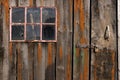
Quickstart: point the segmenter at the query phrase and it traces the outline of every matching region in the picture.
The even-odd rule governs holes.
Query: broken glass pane
[[[42,30],[42,39],[45,40],[55,40],[55,26],[53,25],[43,25]]]
[[[26,30],[27,38],[25,39],[30,40],[40,40],[40,25],[27,25]]]
[[[28,8],[27,11],[27,22],[30,23],[40,23],[40,8]]]
[[[24,23],[24,19],[25,15],[24,17],[25,13],[25,9],[23,8],[12,8],[12,22],[15,23]]]
[[[56,13],[55,12],[55,8],[43,8],[42,11],[42,22],[45,23],[55,23],[55,19]]]
[[[13,25],[12,28],[12,40],[23,40],[24,38],[24,26],[22,25]]]

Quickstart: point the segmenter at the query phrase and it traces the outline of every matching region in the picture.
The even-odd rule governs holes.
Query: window
[[[56,42],[57,38],[57,27],[56,22],[57,24],[57,20],[56,16],[57,16],[56,8],[52,7],[14,7],[10,8],[10,41],[17,42]]]

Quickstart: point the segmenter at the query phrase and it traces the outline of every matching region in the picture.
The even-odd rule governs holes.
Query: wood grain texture
[[[8,40],[9,29],[8,24],[9,26],[9,5],[8,0],[4,0],[3,2],[2,0],[3,10],[3,37],[4,35],[3,40],[4,53],[3,66],[3,80],[8,80],[9,78],[9,55],[8,57],[9,53],[9,49],[8,51],[9,47],[8,45],[10,44],[8,42],[9,38]]]
[[[2,46],[3,42],[2,44],[3,40],[3,21],[2,12],[3,8],[2,10],[2,4],[0,0],[0,34],[1,32],[0,37],[0,80],[3,80],[3,60],[4,52],[4,48]]]
[[[72,64],[71,65],[72,61],[71,63],[72,55],[71,57],[72,53],[72,21],[71,23],[72,19],[71,21],[72,17],[72,0],[56,0],[56,4],[58,16],[57,15],[58,22],[57,20],[58,35],[57,47],[56,62],[56,80],[71,80]]]
[[[117,5],[118,12],[118,16],[117,14],[118,20],[118,79],[120,80],[120,26],[119,28],[120,24],[120,0],[116,1],[119,3],[117,3],[118,7]]]
[[[116,78],[117,73],[116,68],[117,64],[116,63],[116,58],[114,57],[118,57],[116,55],[116,0],[112,1],[114,0],[104,0],[106,1],[100,0],[92,0],[91,5],[91,11],[92,11],[91,13],[92,17],[91,15],[92,20],[91,21],[92,26],[91,33],[92,31],[91,36],[91,38],[92,44],[96,45],[98,48],[98,50],[96,50],[92,51],[92,59],[91,63],[92,67],[91,72],[91,80],[117,80],[117,76]],[[106,29],[108,26],[109,28],[106,31]]]
[[[88,80],[89,78],[89,48],[77,48],[76,45],[89,45],[89,21],[90,16],[89,13],[90,1],[88,0],[74,0],[74,59],[73,72],[74,70],[73,76],[74,80]]]

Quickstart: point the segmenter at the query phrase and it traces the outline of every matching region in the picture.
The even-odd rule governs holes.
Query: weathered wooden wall
[[[117,39],[117,9],[116,4],[117,6],[117,0],[0,0],[0,80],[117,80],[117,45],[116,43]],[[31,7],[36,6],[53,6],[57,8],[57,39],[58,39],[56,43],[29,43],[17,42],[15,43],[9,42],[9,13],[10,15],[9,9],[12,5],[17,7],[24,6],[22,7],[29,6]],[[118,39],[118,45],[119,43],[119,37]],[[118,49],[118,50],[120,54],[119,47]],[[120,13],[118,13],[118,17],[120,14]],[[119,12],[119,7],[118,10]],[[118,19],[119,22],[119,17]],[[118,26],[120,25],[119,23]]]
[[[71,66],[72,42],[72,0],[1,0],[0,13],[1,14],[0,17],[0,31],[3,31],[3,34],[0,34],[1,35],[5,36],[4,37],[0,36],[0,44],[2,44],[4,48],[4,54],[3,65],[0,65],[0,80],[71,80]],[[57,17],[58,21],[57,21],[58,35],[58,39],[57,43],[15,43],[9,42],[9,7],[11,7],[12,6],[17,6],[15,7],[26,6],[31,6],[29,7],[36,6],[49,6],[49,7],[53,6],[57,8],[57,12],[58,16]],[[2,64],[2,63],[1,59],[2,55],[0,55],[0,64]],[[0,49],[2,49],[1,46]]]
[[[74,0],[74,59],[73,57],[74,61],[73,61],[74,63],[73,68],[74,66],[73,72],[73,76],[74,74],[73,79],[76,80],[88,80],[89,78],[89,48],[87,47],[85,48],[81,46],[85,46],[89,45],[89,31],[90,23],[89,25],[90,15],[90,0]]]
[[[116,11],[117,5],[116,7],[117,3],[116,0],[91,0],[91,44],[95,45],[97,48],[93,50],[92,49],[91,57],[92,61],[91,59],[91,80],[117,80],[117,50],[116,41],[117,41],[116,37],[117,19],[116,20],[117,16],[116,14],[118,12]]]

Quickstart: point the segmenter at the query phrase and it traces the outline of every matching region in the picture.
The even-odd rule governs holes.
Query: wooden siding
[[[119,17],[118,18],[118,32],[117,29],[117,0],[0,0],[0,80],[118,80],[117,72],[117,55],[119,59],[120,56],[120,52],[119,48],[120,44],[119,41],[120,31],[119,27],[120,23],[119,21]],[[19,42],[9,42],[9,26],[10,14],[9,9],[11,6],[20,7],[26,7],[24,6],[32,7],[47,6],[52,7],[56,7],[57,9],[57,42],[53,43],[45,43],[33,42],[29,43]],[[119,0],[118,1],[118,16],[119,16],[120,15],[120,7]],[[118,48],[119,56],[117,54],[117,33],[118,35]],[[120,68],[120,58],[119,60],[119,70]],[[119,80],[120,80],[120,76],[119,75]]]
[[[90,1],[88,0],[74,0],[74,67],[73,71],[74,69],[73,75],[74,73],[73,79],[76,80],[88,80],[89,78],[89,48],[85,48],[79,47],[85,45],[89,45],[89,27],[90,27],[89,23],[90,17],[89,13],[90,7]]]
[[[117,56],[116,39],[116,26],[117,28],[116,22],[117,24],[116,17],[117,17],[116,12],[117,12],[116,9],[117,8],[116,5],[117,5],[116,0],[112,1],[114,0],[92,0],[91,5],[91,44],[96,45],[94,46],[98,47],[93,50],[92,49],[91,59],[92,57],[91,66],[91,80],[117,80],[117,70],[116,72],[117,68]]]

